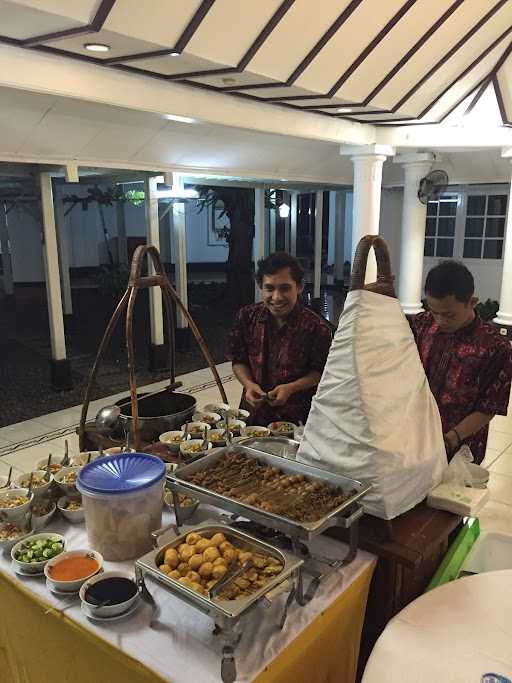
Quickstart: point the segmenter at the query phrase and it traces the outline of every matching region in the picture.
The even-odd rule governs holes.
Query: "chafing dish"
[[[285,437],[277,436],[270,436],[268,437],[248,437],[238,441],[239,444],[262,452],[290,459],[295,459],[300,443],[296,440]]]
[[[138,584],[143,590],[147,590],[144,579],[147,574],[187,604],[212,618],[216,625],[216,632],[222,637],[223,655],[221,670],[222,680],[226,683],[236,680],[236,669],[234,657],[234,651],[240,636],[235,631],[239,619],[263,600],[270,604],[280,593],[288,592],[288,597],[279,627],[284,627],[287,609],[295,597],[300,604],[305,604],[302,588],[302,581],[300,569],[303,561],[291,554],[276,548],[237,529],[233,529],[224,524],[206,522],[188,530],[171,541],[151,551],[136,561],[135,570]],[[269,580],[265,586],[248,595],[232,600],[223,599],[218,596],[201,595],[163,573],[157,568],[162,564],[166,549],[180,546],[191,531],[210,536],[220,531],[238,547],[270,556],[284,566],[282,572]],[[152,534],[156,539],[167,529]]]
[[[184,493],[203,502],[217,507],[259,523],[265,526],[282,532],[291,538],[303,541],[308,541],[333,526],[351,527],[361,516],[363,510],[357,502],[367,494],[371,487],[364,485],[360,482],[328,471],[266,453],[239,444],[235,446],[217,449],[199,460],[181,467],[168,475],[168,486],[174,492]],[[300,474],[311,480],[321,481],[350,495],[343,503],[318,520],[311,522],[303,522],[289,519],[209,490],[189,481],[193,474],[206,470],[213,466],[227,453],[237,451],[279,469],[286,474]],[[177,524],[181,525],[181,520],[177,519]]]

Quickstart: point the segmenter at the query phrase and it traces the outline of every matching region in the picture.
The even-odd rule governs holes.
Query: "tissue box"
[[[427,504],[431,507],[438,509],[445,510],[461,516],[475,516],[483,506],[489,500],[489,491],[486,489],[481,489],[456,486],[450,483],[441,483],[431,491],[427,498]]]

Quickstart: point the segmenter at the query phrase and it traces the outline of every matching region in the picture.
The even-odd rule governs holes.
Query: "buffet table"
[[[44,578],[26,578],[15,575],[10,565],[10,556],[0,556],[0,678],[7,683],[22,683],[48,679],[55,683],[99,683],[116,680],[131,683],[164,681],[174,683],[218,683],[220,679],[221,644],[213,631],[213,621],[169,593],[161,586],[147,579],[148,588],[162,609],[157,623],[150,629],[151,607],[142,601],[133,616],[107,625],[89,620],[81,611],[78,598],[57,597],[47,589]],[[354,561],[325,580],[312,601],[304,607],[292,604],[284,630],[279,631],[276,626],[283,611],[287,595],[281,595],[268,608],[260,604],[241,622],[242,637],[235,653],[239,682],[276,683],[299,681],[329,683],[354,682],[356,674],[360,638],[369,586],[375,565],[374,556],[360,550]],[[46,529],[65,534],[67,550],[88,548],[84,525],[70,525],[59,519]],[[344,544],[320,536],[312,545],[312,551],[333,557],[341,556],[347,551]],[[121,563],[104,562],[104,569],[123,569],[133,572],[133,561]],[[212,512],[200,508],[193,519],[197,523],[213,517]],[[164,512],[164,523],[172,522],[171,514]],[[170,532],[161,541],[170,540],[174,535]]]

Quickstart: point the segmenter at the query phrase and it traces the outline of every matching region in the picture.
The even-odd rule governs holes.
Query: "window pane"
[[[503,240],[485,240],[484,245],[484,258],[495,259],[501,259],[502,257]]]
[[[435,256],[434,255],[434,251],[435,239],[426,239],[425,241],[424,252],[424,256],[429,257]]]
[[[439,217],[438,222],[438,227],[437,232],[438,236],[454,236],[455,232],[455,217]]]
[[[504,237],[505,221],[505,217],[501,218],[487,218],[486,227],[486,237]]]
[[[426,236],[435,236],[436,232],[436,218],[435,218],[429,217],[431,218],[427,218],[426,225]]]
[[[483,236],[484,222],[484,218],[466,218],[466,222],[465,237],[479,237]]]
[[[474,195],[468,196],[467,207],[467,215],[472,215],[481,216],[485,215],[486,203],[486,195]]]
[[[453,239],[438,239],[436,246],[436,256],[443,257],[452,257],[453,253],[454,241]]]
[[[439,203],[439,215],[454,216],[456,215],[457,207],[457,200],[441,200]]]
[[[466,239],[464,243],[463,258],[481,258],[482,240],[471,240]]]
[[[488,198],[488,202],[487,213],[491,215],[499,215],[504,216],[506,215],[507,201],[507,195],[489,195]]]
[[[427,215],[432,216],[437,216],[438,208],[438,202],[436,201],[429,201],[427,204]]]

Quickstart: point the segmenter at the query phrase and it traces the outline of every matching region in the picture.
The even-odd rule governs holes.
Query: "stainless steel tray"
[[[270,437],[249,437],[239,441],[238,444],[266,453],[294,460],[300,444],[298,441],[284,437],[268,436]]]
[[[185,493],[204,502],[254,521],[283,533],[292,538],[308,541],[332,526],[340,525],[347,527],[360,516],[362,510],[356,503],[367,494],[371,487],[364,485],[360,482],[326,470],[320,469],[298,462],[260,451],[239,444],[231,447],[220,448],[193,463],[188,464],[169,474],[167,478],[169,487],[176,492]],[[320,481],[340,489],[345,493],[354,492],[346,501],[319,520],[312,522],[301,522],[289,519],[222,495],[190,482],[189,478],[194,474],[211,468],[226,452],[238,451],[290,474],[301,474],[310,480]]]
[[[231,622],[235,622],[261,599],[282,584],[293,575],[298,581],[298,571],[302,564],[302,560],[286,552],[279,550],[268,544],[247,534],[241,530],[233,529],[226,525],[206,522],[187,531],[170,542],[148,553],[135,562],[136,572],[143,575],[148,574],[188,604],[213,618],[222,629]],[[273,578],[262,588],[247,596],[234,600],[224,600],[216,596],[211,599],[192,590],[160,571],[158,567],[162,562],[166,550],[180,545],[191,532],[211,534],[222,532],[228,540],[232,540],[239,547],[268,555],[274,558],[283,565],[283,570],[280,574]]]

